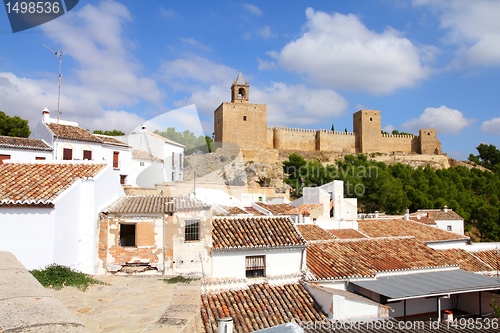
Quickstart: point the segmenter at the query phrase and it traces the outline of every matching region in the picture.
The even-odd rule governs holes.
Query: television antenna
[[[62,62],[62,51],[58,50],[59,51],[55,51],[51,48],[46,45],[46,44],[42,43],[43,47],[44,46],[51,51],[57,56],[59,57],[59,68],[58,89],[58,93],[57,114],[57,122],[56,141],[56,143],[59,137],[60,131],[59,125],[60,115],[60,96],[61,82],[62,74],[61,70]],[[57,148],[56,146],[55,153],[55,158],[57,161]]]

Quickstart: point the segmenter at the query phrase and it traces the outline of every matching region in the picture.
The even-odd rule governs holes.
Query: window
[[[120,224],[120,246],[124,247],[128,246],[129,247],[135,247],[136,245],[136,225],[134,224]]]
[[[3,160],[7,160],[11,158],[11,156],[9,155],[0,154],[0,164],[3,164]]]
[[[46,157],[35,157],[35,160],[46,160]]]
[[[72,160],[72,149],[70,148],[64,148],[63,151],[63,160]]]
[[[447,226],[447,231],[452,231],[452,226],[450,225]]]
[[[247,116],[243,116],[243,121],[246,121],[247,120]]]
[[[179,164],[180,168],[182,168],[183,162],[183,158],[181,153],[179,156]]]
[[[185,233],[185,241],[199,241],[200,239],[200,220],[185,220],[185,225],[184,229]]]
[[[176,153],[172,152],[172,167],[176,166],[175,165],[175,154]]]
[[[371,121],[373,121],[371,117],[370,120]]]
[[[248,278],[265,277],[265,256],[247,256],[245,257],[246,265],[246,277]]]
[[[172,172],[172,181],[171,179],[172,182],[175,181],[175,172]]]
[[[144,162],[142,160],[140,163],[140,166],[144,166]]]
[[[120,184],[124,185],[125,184],[126,184],[127,175],[120,175]]]
[[[113,168],[118,168],[119,166],[119,152],[115,151],[113,153]]]
[[[90,150],[84,150],[83,153],[83,160],[92,160],[92,151]]]

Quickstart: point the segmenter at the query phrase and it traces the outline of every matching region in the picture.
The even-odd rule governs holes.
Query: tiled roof
[[[151,161],[163,162],[163,160],[146,151],[142,150],[132,150],[132,159],[144,160]]]
[[[300,321],[317,322],[327,319],[314,299],[301,284],[289,284],[281,286],[273,286],[265,283],[251,285],[246,289],[232,290],[208,294],[208,303],[205,295],[201,295],[201,314],[204,332],[210,332],[210,324],[213,332],[217,332],[217,319],[232,316],[234,323],[234,332],[246,333],[290,322],[295,318]],[[210,311],[210,322],[208,313]]]
[[[214,249],[248,248],[263,247],[292,246],[305,245],[305,241],[294,226],[288,217],[260,217],[238,218],[221,217],[213,219],[212,241]]]
[[[424,224],[429,225],[437,225],[437,224],[433,218],[426,215],[418,215],[416,216],[409,216],[410,220]]]
[[[111,136],[98,134],[92,134],[102,140],[105,144],[120,146],[126,147],[130,147],[129,145]]]
[[[444,250],[439,250],[439,251],[459,265],[462,270],[473,272],[478,272],[491,271],[494,269],[486,264],[471,253],[463,249],[448,249]]]
[[[244,207],[244,210],[250,214],[252,214],[256,216],[265,216],[265,214],[252,207]]]
[[[424,214],[429,213],[430,217],[431,217],[435,220],[463,220],[463,218],[458,214],[451,209],[448,208],[447,212],[444,211],[440,209],[416,210],[418,211],[412,214],[414,215],[419,214]]]
[[[102,164],[60,163],[6,163],[0,166],[0,206],[28,205],[33,206],[53,206],[53,200],[77,180],[95,177],[106,165]]]
[[[49,123],[45,123],[53,133],[54,135],[58,134],[60,139],[65,139],[81,141],[97,142],[102,143],[103,141],[99,138],[88,131],[84,129],[77,126],[65,125],[61,124]],[[59,134],[58,133],[59,128]]]
[[[39,139],[35,139],[18,137],[4,136],[0,136],[0,147],[17,148],[31,149],[38,150],[45,150],[49,151],[54,150],[46,144],[43,140]]]
[[[493,249],[491,250],[486,250],[474,252],[471,252],[471,254],[478,258],[492,268],[492,270],[500,270],[500,252],[497,250]]]
[[[238,207],[234,206],[221,206],[224,210],[228,212],[229,215],[248,214],[251,214]]]
[[[328,241],[308,244],[307,255],[307,266],[311,273],[310,280],[316,280],[343,279],[353,277],[373,277],[378,272],[424,268],[455,265],[453,261],[440,252],[429,247],[413,238],[404,239],[364,239],[349,241]]]
[[[432,241],[439,241],[461,239],[468,239],[466,237],[415,222],[402,219],[367,219],[363,220],[358,220],[358,230],[364,234],[368,235],[370,237],[384,237],[407,236],[413,236],[417,239],[425,242]]]
[[[198,200],[185,197],[176,197],[156,196],[148,195],[140,196],[128,195],[130,196],[121,197],[107,208],[103,211],[107,213],[122,214],[147,213],[155,214],[156,213],[172,213],[176,211],[187,210],[210,209],[210,207]]]
[[[322,204],[303,204],[290,210],[285,213],[289,215],[303,214],[309,212],[309,214],[311,210],[323,206]]]
[[[165,142],[182,147],[186,147],[185,146],[181,144],[164,137],[155,133],[149,132],[145,132],[146,134],[159,139],[163,140]]]
[[[335,239],[336,237],[331,234],[317,225],[305,224],[297,224],[296,226],[301,234],[304,238],[307,241],[324,240],[331,239]]]
[[[332,234],[336,237],[342,239],[348,239],[365,238],[369,238],[358,231],[354,229],[328,229],[327,231]]]
[[[267,210],[273,214],[274,215],[286,214],[286,213],[291,210],[295,208],[294,207],[288,204],[266,204],[262,202],[255,202],[255,204]]]

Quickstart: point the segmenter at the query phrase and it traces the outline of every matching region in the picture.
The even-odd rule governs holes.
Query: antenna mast
[[[59,124],[60,114],[60,96],[61,82],[62,74],[61,70],[62,62],[62,51],[55,51],[43,43],[41,44],[51,51],[57,56],[59,57],[59,68],[58,89],[58,93],[57,114],[57,125],[56,140],[57,142],[60,132]],[[57,161],[57,148],[56,146],[55,153],[55,158]]]

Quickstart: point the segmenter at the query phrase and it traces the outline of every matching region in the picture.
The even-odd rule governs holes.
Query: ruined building
[[[353,132],[331,131],[322,129],[318,130],[280,127],[267,127],[267,108],[265,104],[255,104],[249,103],[249,82],[244,80],[240,72],[237,78],[231,86],[231,103],[223,102],[214,112],[214,142],[237,144],[242,149],[252,150],[271,149],[302,151],[318,151],[348,153],[403,152],[423,154],[441,154],[441,144],[436,135],[436,129],[421,129],[418,136],[412,135],[393,135],[381,133],[381,118],[380,111],[374,110],[361,110],[353,114]]]

